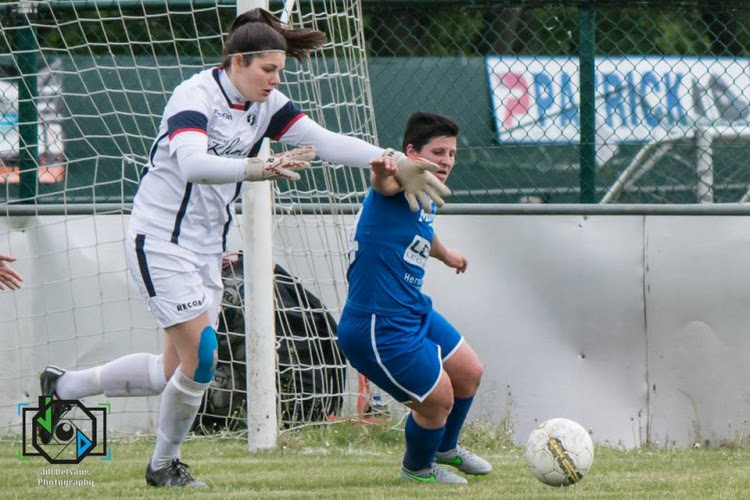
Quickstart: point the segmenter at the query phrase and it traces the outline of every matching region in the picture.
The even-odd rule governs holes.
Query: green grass
[[[401,483],[395,479],[403,450],[402,432],[383,425],[356,425],[343,423],[325,427],[316,427],[299,432],[281,434],[278,451],[254,454],[248,453],[243,439],[223,438],[195,438],[183,446],[183,459],[190,464],[194,475],[212,486],[208,491],[165,490],[146,487],[144,478],[145,466],[154,446],[151,439],[110,441],[113,452],[111,463],[90,458],[75,466],[52,466],[40,458],[18,462],[19,441],[7,440],[0,442],[0,498],[204,498],[336,498],[349,499],[372,498],[394,499],[429,498],[513,499],[595,498],[628,499],[727,499],[748,498],[750,490],[750,449],[740,448],[660,450],[620,450],[598,446],[593,468],[579,485],[566,488],[551,488],[540,483],[527,471],[522,450],[510,444],[502,431],[474,425],[466,430],[462,440],[471,449],[480,452],[493,464],[495,470],[489,476],[469,478],[469,486],[458,486]],[[52,468],[86,469],[94,487],[37,486],[41,470]]]

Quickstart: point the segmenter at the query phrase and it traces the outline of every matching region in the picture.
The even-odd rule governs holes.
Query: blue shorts
[[[339,345],[351,365],[362,374],[398,401],[404,403],[414,400],[421,402],[433,391],[440,379],[443,362],[456,352],[464,338],[442,315],[433,310],[425,315],[397,317],[356,313],[344,309],[337,331]]]

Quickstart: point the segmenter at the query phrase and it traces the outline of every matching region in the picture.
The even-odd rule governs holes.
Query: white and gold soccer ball
[[[532,431],[526,445],[525,454],[527,463],[533,475],[542,482],[551,486],[566,486],[577,483],[584,478],[593,462],[594,454],[593,442],[588,432],[579,424],[571,420],[563,418],[552,418],[541,423]]]

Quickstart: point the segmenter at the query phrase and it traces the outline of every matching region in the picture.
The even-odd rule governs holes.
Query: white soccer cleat
[[[399,479],[413,482],[424,483],[468,484],[466,479],[448,470],[434,464],[430,467],[419,471],[411,471],[402,466],[398,474]]]
[[[440,464],[450,465],[467,474],[474,475],[483,475],[492,472],[492,465],[484,459],[467,450],[458,444],[454,449],[443,452],[438,452],[436,456],[436,462]]]

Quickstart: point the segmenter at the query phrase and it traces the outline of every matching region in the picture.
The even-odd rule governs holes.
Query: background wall
[[[664,446],[721,443],[740,439],[746,432],[750,394],[745,383],[750,377],[750,340],[745,331],[748,323],[750,226],[741,216],[488,216],[444,215],[436,219],[436,230],[446,244],[463,252],[470,259],[467,274],[457,276],[435,260],[429,266],[424,290],[434,298],[435,307],[459,328],[479,354],[487,371],[471,417],[495,424],[509,422],[517,442],[523,442],[536,421],[558,416],[571,418],[592,429],[594,440],[632,448],[650,442]],[[0,217],[0,252],[10,252],[21,258],[15,267],[27,278],[21,291],[0,293],[0,328],[4,340],[0,355],[0,427],[18,431],[17,402],[34,401],[38,393],[37,372],[49,361],[68,367],[88,367],[137,350],[159,352],[162,339],[126,271],[122,244],[123,216],[86,218],[26,217]],[[156,398],[113,399],[112,430],[126,432],[153,430]],[[304,280],[312,272],[339,278],[343,270],[280,262]],[[326,304],[343,300],[343,290],[316,291]],[[320,235],[320,241],[335,238],[345,245],[345,227],[337,235]],[[282,233],[284,245],[298,245]],[[305,245],[314,247],[319,243],[306,237]],[[235,228],[231,248],[238,248]]]

